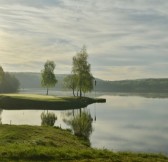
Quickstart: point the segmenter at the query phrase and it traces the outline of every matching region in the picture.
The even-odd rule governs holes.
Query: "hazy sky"
[[[40,72],[46,60],[54,60],[56,64],[55,74],[67,73],[71,73],[72,58],[81,48],[85,43],[89,56],[89,62],[91,65],[93,76],[108,80],[112,80],[159,77],[168,77],[168,0],[0,0],[0,65],[7,71],[27,71]]]

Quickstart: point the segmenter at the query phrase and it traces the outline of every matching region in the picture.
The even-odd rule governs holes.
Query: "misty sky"
[[[168,0],[0,0],[0,64],[5,71],[25,71],[40,72],[46,60],[53,60],[56,64],[55,74],[67,73],[71,73],[72,58],[81,48],[85,43],[89,56],[89,63],[91,64],[92,74],[96,77],[108,80],[133,79],[140,78],[147,78],[168,77]]]

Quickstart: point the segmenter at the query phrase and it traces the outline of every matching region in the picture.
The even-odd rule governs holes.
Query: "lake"
[[[100,103],[89,105],[86,109],[91,113],[93,120],[93,126],[94,130],[90,138],[91,143],[92,147],[101,148],[105,148],[110,149],[114,151],[125,151],[162,153],[168,155],[168,98],[164,96],[164,98],[157,98],[155,94],[155,98],[148,98],[141,96],[127,95],[110,94],[112,93],[104,94],[96,94],[101,98],[106,98],[107,102],[105,103]],[[41,120],[40,115],[45,110],[2,110],[1,115],[3,125],[4,124],[22,124],[37,125],[41,125]],[[54,125],[59,126],[62,128],[69,128],[62,120],[65,116],[68,111],[48,111],[53,112],[57,115],[58,119]],[[61,92],[62,96],[64,94],[66,95],[70,93],[65,92]]]

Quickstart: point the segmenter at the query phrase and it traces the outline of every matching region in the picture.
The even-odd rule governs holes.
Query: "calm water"
[[[102,98],[107,98],[107,103],[93,104],[88,106],[87,108],[90,112],[94,120],[93,123],[94,130],[90,138],[93,147],[100,148],[106,148],[110,149],[114,151],[127,151],[150,152],[154,152],[168,154],[168,98],[149,98],[134,96],[116,96],[108,94],[100,96]],[[43,110],[14,110],[16,111],[8,110],[3,110],[1,114],[2,122],[4,124],[9,124],[10,122],[13,124],[19,124],[40,125],[41,123],[40,115]],[[64,128],[68,127],[62,120],[65,116],[65,111],[49,111],[55,113],[58,118],[55,125]]]

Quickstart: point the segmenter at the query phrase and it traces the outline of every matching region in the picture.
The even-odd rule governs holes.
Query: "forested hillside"
[[[163,78],[161,79],[143,79],[131,80],[113,81],[105,81],[99,80],[97,85],[97,89],[98,91],[115,92],[168,92],[168,80],[167,78]]]
[[[105,81],[97,78],[96,81],[96,91],[111,92],[168,92],[168,78],[154,79],[143,79],[131,80],[113,81]],[[41,88],[41,74],[39,73],[13,73],[20,83],[20,88],[24,89],[31,88]],[[68,75],[64,74],[57,74],[56,77],[58,81],[55,88],[53,89],[60,90],[66,90],[64,89],[63,88],[63,79]]]

